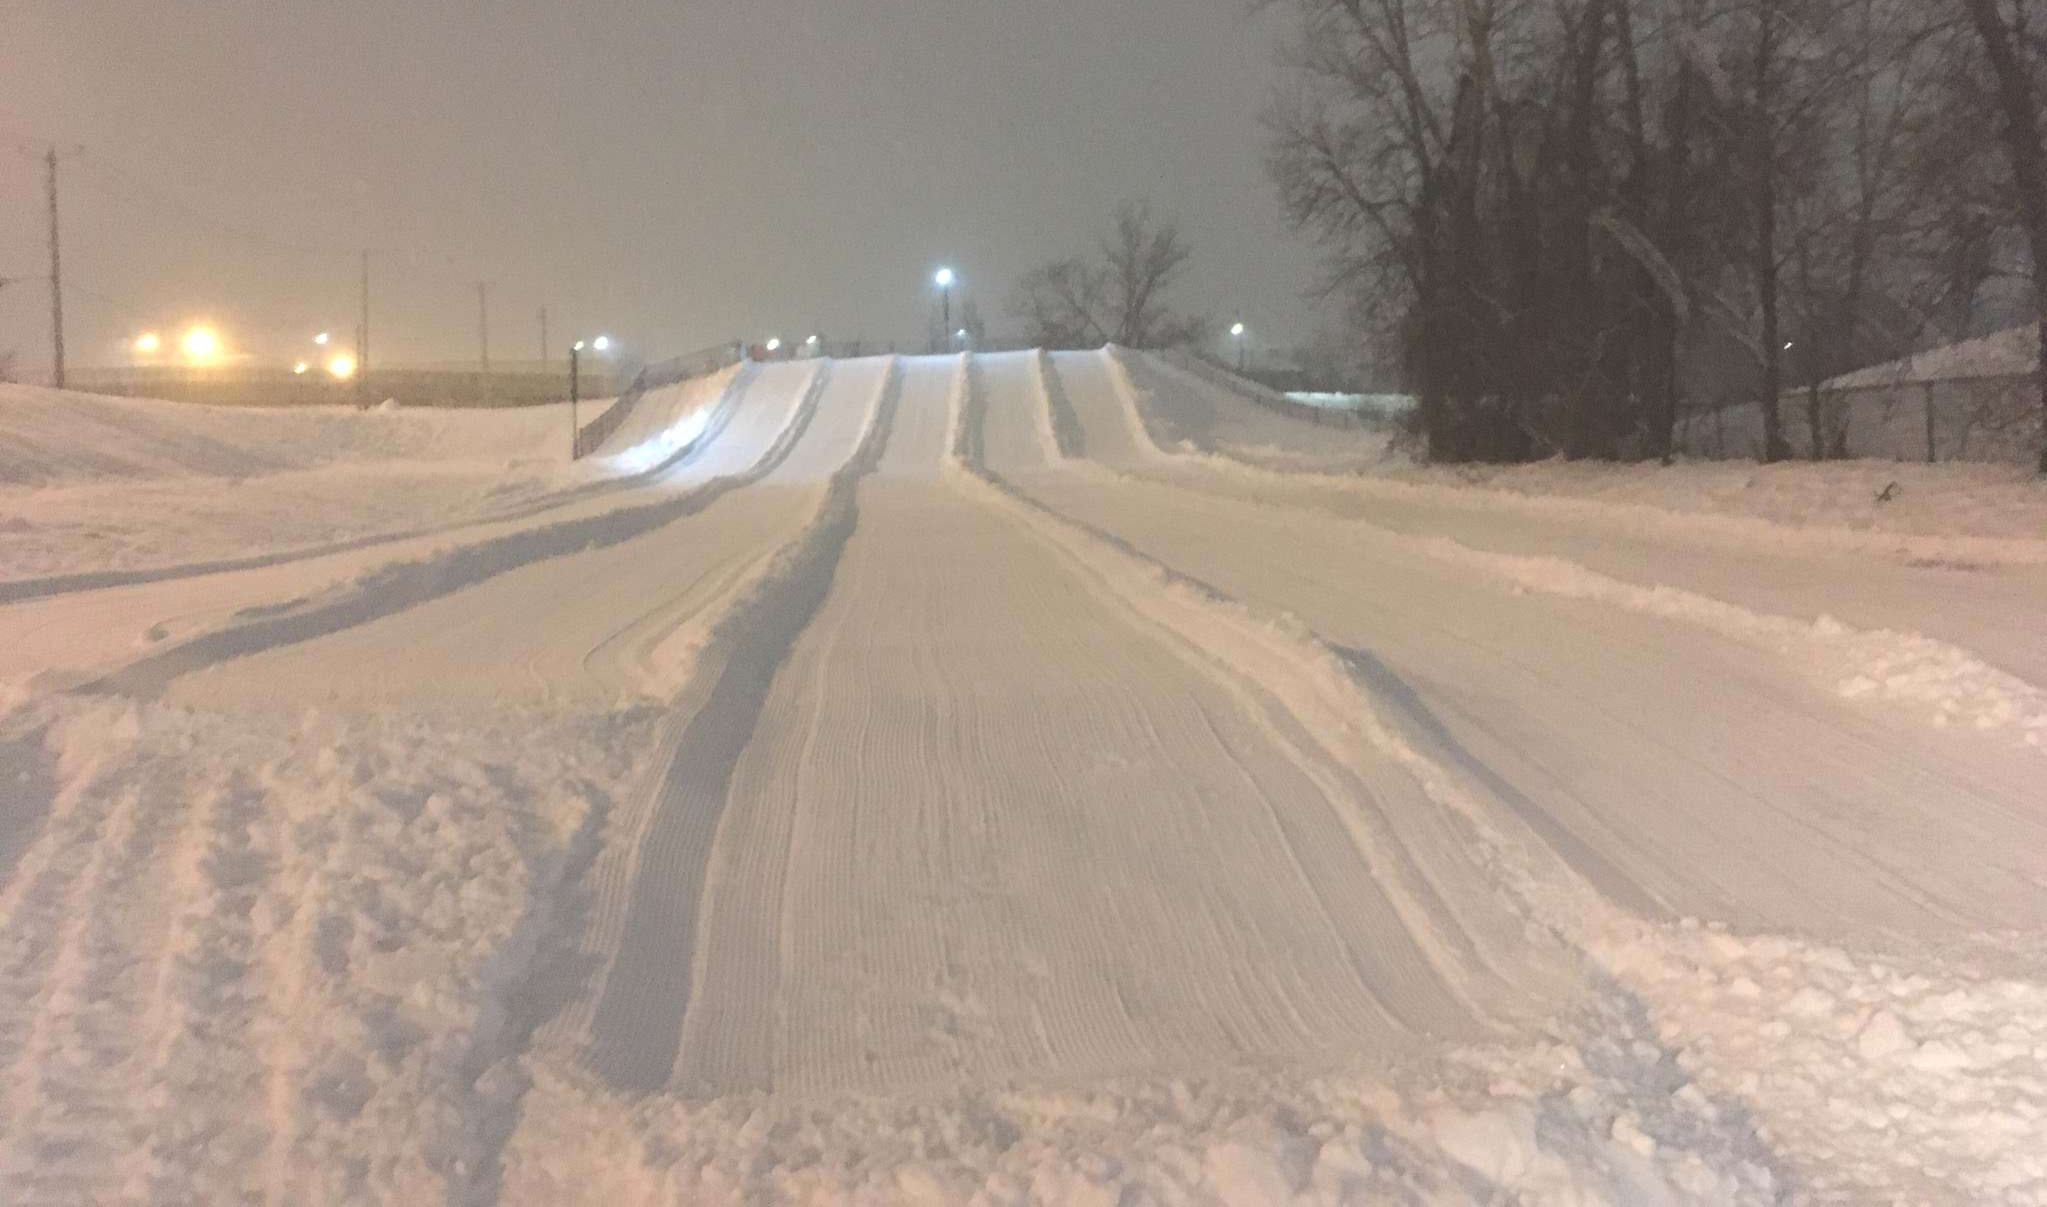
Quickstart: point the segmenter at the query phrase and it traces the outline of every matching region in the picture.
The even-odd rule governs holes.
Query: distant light
[[[768,339],[765,345],[765,349],[771,353],[780,349],[782,345],[782,341],[777,337]]]
[[[1795,343],[1791,341],[1787,341],[1784,345],[1784,350],[1790,350],[1795,347]]]
[[[815,334],[811,334],[805,341],[806,345],[813,346],[819,344],[819,336]]]
[[[295,375],[302,375],[309,371],[309,364],[304,361],[299,361],[294,364],[292,371]]]
[[[197,364],[205,364],[217,360],[221,353],[221,342],[218,333],[209,327],[195,326],[186,332],[181,341],[181,349],[187,358]]]
[[[330,340],[330,333],[326,331],[320,331],[314,338],[313,342],[317,345],[323,346],[328,344]]]
[[[346,353],[339,353],[329,359],[326,365],[326,371],[333,377],[339,380],[345,380],[352,377],[356,373],[357,363],[354,357]]]
[[[955,337],[957,338],[964,339],[968,333],[966,329],[962,328],[955,332]]]
[[[161,345],[160,337],[155,332],[145,332],[136,338],[133,344],[134,350],[138,353],[144,355],[154,355],[160,351]]]
[[[946,267],[938,270],[935,275],[934,280],[941,287],[949,287],[954,283],[956,278],[952,269]]]
[[[608,350],[612,342],[607,335],[598,335],[594,340],[592,345],[596,351],[602,352]]]
[[[572,351],[582,351],[585,347],[585,342],[581,340],[576,340],[572,346]]]
[[[1245,325],[1241,322],[1235,322],[1230,329],[1230,334],[1235,337],[1242,337],[1245,332]]]

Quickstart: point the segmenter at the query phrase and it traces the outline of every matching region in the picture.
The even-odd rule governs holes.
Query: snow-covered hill
[[[1376,437],[1305,424],[1141,353],[1111,351],[761,363],[652,396],[571,473],[540,426],[478,429],[497,415],[287,415],[242,429],[211,414],[40,397],[7,523],[101,522],[159,567],[116,580],[47,578],[0,600],[0,1190],[5,1202],[1014,1203],[2040,1204],[2047,1191],[2047,650],[2037,631],[2047,558],[2023,520],[2031,486],[1979,470],[1907,474],[1884,504],[1828,503],[1871,488],[1867,467],[1525,468],[1475,480],[1399,467]],[[333,483],[332,529],[383,535],[293,549],[281,516],[310,481]],[[534,493],[446,504],[462,521],[398,532],[438,491],[529,475]]]

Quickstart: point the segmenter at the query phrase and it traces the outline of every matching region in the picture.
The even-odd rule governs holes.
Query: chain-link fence
[[[473,365],[444,364],[379,366],[364,380],[332,375],[324,366],[308,364],[301,372],[287,366],[134,366],[72,369],[67,375],[67,388],[83,392],[229,406],[375,405],[389,398],[404,406],[463,407],[516,407],[565,401],[571,392],[567,362],[494,362],[488,374]],[[580,369],[581,392],[594,397],[612,397],[633,379],[629,366],[606,360]]]

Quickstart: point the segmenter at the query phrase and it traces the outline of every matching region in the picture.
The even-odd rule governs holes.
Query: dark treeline
[[[1962,338],[1997,310],[2034,309],[2041,295],[2031,267],[2047,258],[2047,161],[2040,146],[2046,0],[1280,0],[1297,10],[1301,31],[1288,53],[1289,85],[1270,115],[1270,166],[1291,219],[1328,250],[1331,286],[1358,303],[1361,327],[1395,349],[1415,393],[1428,454],[1439,461],[1514,461],[1556,454],[1593,458],[1668,457],[1680,410],[1741,399],[1761,404],[1766,460],[1790,455],[1789,424],[1814,456],[1835,455],[1817,382],[1942,338]]]

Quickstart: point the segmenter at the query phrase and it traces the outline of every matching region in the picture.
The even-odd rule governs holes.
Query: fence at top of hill
[[[493,362],[489,373],[459,363],[377,366],[361,385],[353,378],[337,378],[318,365],[296,373],[290,366],[237,364],[213,366],[158,365],[73,368],[67,375],[67,387],[80,392],[227,406],[345,406],[375,404],[390,398],[407,407],[516,407],[565,401],[570,394],[569,367],[566,361]],[[638,370],[608,360],[581,366],[581,392],[596,398],[618,394]]]
[[[572,458],[579,459],[597,449],[616,431],[647,392],[714,373],[748,359],[748,349],[741,341],[730,341],[644,366],[620,393],[612,406],[576,430],[572,448]]]

